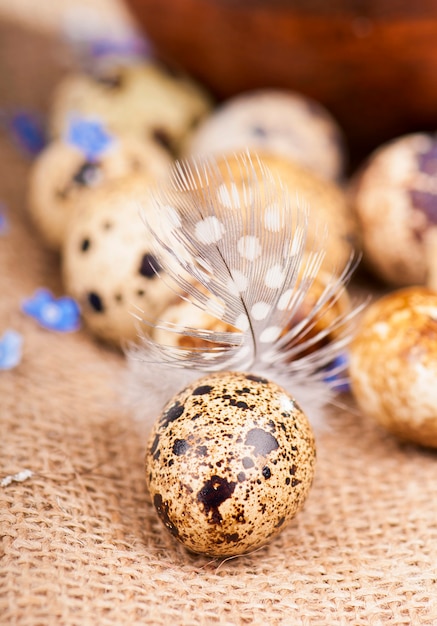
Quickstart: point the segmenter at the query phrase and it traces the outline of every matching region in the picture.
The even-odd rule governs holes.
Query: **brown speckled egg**
[[[360,225],[362,236],[363,259],[376,275],[393,286],[404,286],[429,283],[430,271],[434,274],[434,287],[437,282],[436,240],[437,232],[437,139],[435,135],[418,133],[401,137],[382,146],[372,154],[353,179],[351,187],[351,201]]]
[[[62,250],[61,260],[62,274],[66,291],[78,301],[85,323],[96,337],[117,345],[138,340],[138,331],[147,332],[149,326],[140,324],[134,314],[152,322],[175,296],[174,292],[159,275],[163,275],[159,262],[152,253],[149,233],[140,216],[140,208],[147,211],[148,191],[147,179],[141,176],[111,182],[103,188],[94,190],[78,207],[70,222]]]
[[[321,270],[315,277],[303,299],[301,304],[284,330],[285,332],[301,324],[299,333],[290,342],[286,349],[290,350],[291,360],[302,357],[322,348],[340,337],[345,332],[347,327],[340,321],[352,311],[352,303],[346,287],[340,284],[329,292],[332,277],[328,272]],[[328,291],[330,297],[325,297]],[[303,323],[306,318],[308,323]]]
[[[76,147],[63,140],[57,140],[50,143],[35,160],[30,174],[28,196],[28,211],[34,224],[46,245],[55,250],[60,250],[68,228],[68,223],[81,199],[94,189],[103,187],[110,181],[119,179],[136,174],[141,174],[150,181],[165,175],[169,169],[172,161],[167,152],[152,142],[147,143],[132,137],[113,137],[112,145],[96,159],[90,160]]]
[[[209,314],[185,299],[175,296],[174,300],[162,311],[159,317],[159,321],[163,321],[180,326],[215,332],[235,332],[238,330],[229,324]],[[213,345],[210,341],[191,336],[181,333],[175,333],[157,325],[151,332],[152,337],[157,343],[174,346],[180,348],[195,349]]]
[[[392,292],[371,304],[363,316],[355,337],[350,346],[350,363],[349,367],[352,391],[363,414],[370,416],[400,438],[429,447],[437,447],[437,293],[423,287],[411,287]]]
[[[152,141],[170,151],[173,155],[177,154],[181,143],[203,117],[210,111],[212,104],[209,94],[196,82],[182,73],[155,61],[144,61],[128,64],[114,64],[101,68],[92,75],[81,73],[73,73],[65,77],[54,92],[50,117],[50,127],[52,136],[57,137],[63,134],[70,115],[97,116],[105,123],[110,131],[119,134],[133,134],[136,138]]]
[[[198,380],[176,395],[165,407],[152,430],[146,454],[146,477],[152,500],[161,520],[170,533],[191,551],[213,556],[237,555],[256,549],[278,533],[303,505],[313,479],[315,460],[315,442],[309,422],[293,398],[279,385],[254,375],[236,372],[218,372]]]
[[[320,300],[328,287],[331,276],[322,270],[315,277],[296,312],[284,330],[284,334],[292,328],[300,324],[300,331],[290,342],[286,349],[292,350],[291,360],[304,356],[330,343],[342,335],[344,328],[339,319],[352,311],[352,305],[346,287],[341,285],[335,290],[321,307]],[[188,300],[175,296],[174,300],[161,312],[159,319],[176,325],[217,332],[239,332],[236,328],[220,320],[195,306]],[[174,333],[158,325],[152,331],[152,337],[158,343],[174,346],[180,348],[204,348],[211,345],[210,341],[194,338],[184,333]],[[308,320],[306,324],[302,324],[306,317]]]
[[[285,156],[294,160],[324,178],[336,180],[342,178],[344,166],[344,139],[339,126],[327,110],[318,103],[298,93],[286,90],[274,89],[266,89],[242,93],[229,99],[208,116],[204,118],[195,131],[189,136],[185,150],[185,156],[228,153],[248,148]]]

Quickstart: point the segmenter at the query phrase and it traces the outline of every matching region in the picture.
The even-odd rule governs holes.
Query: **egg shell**
[[[299,325],[299,331],[286,348],[293,350],[291,360],[297,359],[312,353],[331,343],[342,336],[347,330],[347,326],[340,321],[352,311],[352,303],[346,286],[340,284],[336,290],[332,290],[331,294],[323,305],[319,304],[325,296],[330,284],[331,275],[323,270],[316,275],[304,297],[297,311],[284,330],[285,332]]]
[[[392,292],[371,304],[363,316],[356,334],[350,346],[350,358],[349,369],[352,392],[363,413],[373,418],[380,424],[402,439],[429,447],[437,448],[437,293],[424,287],[411,287]]]
[[[316,350],[338,338],[344,330],[338,320],[352,310],[349,294],[343,285],[332,296],[321,308],[318,303],[329,283],[330,276],[325,272],[321,271],[315,278],[304,297],[296,313],[285,328],[283,334],[308,318],[307,324],[303,324],[299,333],[291,342],[295,351],[293,358],[299,358]],[[195,349],[211,347],[211,341],[194,338],[186,334],[174,333],[158,325],[160,320],[182,327],[196,328],[216,332],[241,332],[234,327],[200,309],[187,300],[180,297],[176,297],[161,313],[156,328],[152,329],[152,336],[155,341],[162,344],[188,349]],[[297,346],[303,342],[308,342],[301,351]],[[312,313],[317,306],[318,312]]]
[[[209,341],[192,337],[186,334],[175,333],[159,325],[159,322],[164,321],[181,327],[199,329],[215,332],[238,332],[238,329],[223,321],[209,314],[185,299],[177,296],[161,313],[156,327],[152,329],[151,335],[156,342],[159,343],[185,349],[197,349],[215,345]]]
[[[359,223],[362,237],[363,260],[375,274],[389,284],[397,287],[422,284],[426,284],[431,265],[437,266],[435,248],[437,225],[437,135],[418,133],[400,137],[383,145],[371,155],[353,178],[350,188],[351,202]]]
[[[49,120],[51,136],[57,137],[63,134],[69,117],[72,113],[81,116],[96,116],[106,124],[109,130],[117,134],[131,134],[140,139],[151,140],[164,147],[173,154],[177,154],[181,143],[197,124],[212,108],[212,99],[203,87],[184,74],[157,62],[143,62],[116,64],[97,70],[94,75],[82,73],[71,73],[60,82],[53,94]]]
[[[150,235],[140,216],[140,209],[147,210],[149,186],[145,177],[139,176],[115,181],[89,195],[77,209],[69,224],[69,228],[62,250],[61,266],[63,280],[67,293],[75,298],[81,307],[82,316],[87,326],[96,337],[117,345],[124,345],[129,341],[138,341],[140,331],[146,335],[150,327],[139,322],[135,314],[151,323],[175,296],[170,279],[161,280],[164,274],[160,269],[159,262],[151,252]]]
[[[343,176],[345,156],[345,142],[342,132],[334,119],[326,109],[316,102],[298,93],[286,90],[263,89],[243,93],[227,100],[204,119],[188,138],[184,152],[187,156],[227,153],[244,149],[261,150],[288,157],[307,167],[323,178],[338,180]]]
[[[190,551],[215,556],[237,555],[256,549],[280,532],[302,507],[313,480],[315,465],[315,441],[309,422],[293,398],[280,386],[254,375],[236,372],[219,372],[201,378],[176,395],[166,406],[152,429],[146,453],[146,478],[151,498],[166,529]]]
[[[42,152],[35,161],[30,172],[28,194],[28,211],[34,225],[48,247],[55,250],[60,250],[68,228],[68,222],[75,211],[79,201],[92,190],[104,186],[110,181],[142,173],[146,179],[151,180],[165,175],[169,169],[172,161],[167,152],[152,142],[140,141],[133,137],[114,137],[111,146],[94,160],[90,160],[76,147],[61,139],[51,142]]]

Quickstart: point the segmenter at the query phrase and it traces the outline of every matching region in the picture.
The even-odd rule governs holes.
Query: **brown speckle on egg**
[[[92,79],[98,84],[106,88],[111,91],[121,89],[125,80],[122,70],[118,69],[119,70],[110,72],[102,73],[97,73],[92,75]]]
[[[86,252],[90,247],[91,243],[91,239],[87,237],[86,237],[81,241],[80,245],[80,249],[82,252]]]
[[[72,176],[71,182],[80,186],[92,186],[99,183],[101,179],[102,175],[101,170],[101,165],[97,162],[84,161],[77,170]]]
[[[151,134],[151,138],[161,146],[168,150],[172,153],[173,149],[171,139],[164,129],[160,128],[153,129]]]
[[[297,404],[283,388],[258,376],[235,372],[220,372],[206,376],[190,385],[167,404],[152,430],[146,454],[146,476],[152,500],[164,526],[191,551],[214,556],[225,556],[241,554],[255,549],[279,532],[303,505],[313,479],[315,460],[314,438],[308,420]]]
[[[157,274],[161,269],[159,264],[155,256],[149,253],[144,253],[141,260],[139,271],[140,274],[148,278],[155,278]]]
[[[103,312],[105,307],[104,306],[102,299],[97,292],[90,292],[89,294],[88,292],[87,300],[92,309],[96,312],[101,313]]]

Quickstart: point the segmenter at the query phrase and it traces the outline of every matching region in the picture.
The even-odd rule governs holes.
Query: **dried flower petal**
[[[324,382],[328,384],[336,393],[345,393],[350,391],[350,387],[348,370],[349,362],[348,353],[343,352],[336,357],[325,369],[325,373]]]
[[[22,355],[22,344],[23,340],[21,334],[14,330],[8,328],[0,339],[0,370],[7,370],[12,369],[20,363]]]
[[[31,156],[35,156],[40,153],[47,143],[46,132],[43,121],[37,114],[24,111],[19,111],[14,114],[10,121],[10,129],[14,138],[21,149]]]
[[[73,117],[68,126],[66,137],[67,142],[81,150],[86,158],[90,161],[97,158],[112,146],[114,141],[110,134],[106,130],[104,126],[99,120],[93,119],[85,119],[77,117]]]
[[[78,305],[75,300],[68,296],[63,296],[56,299],[50,291],[46,289],[38,289],[31,298],[24,301],[22,305],[22,311],[33,318],[42,326],[47,329],[60,332],[70,332],[78,330],[80,326],[80,310]]]
[[[91,41],[90,46],[90,53],[94,58],[98,58],[110,56],[141,58],[150,54],[150,43],[143,37],[139,36],[136,34],[128,33],[124,39],[115,39],[101,38]]]

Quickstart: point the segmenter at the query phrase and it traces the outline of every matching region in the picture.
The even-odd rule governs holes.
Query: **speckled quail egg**
[[[350,347],[350,360],[349,369],[352,391],[363,414],[368,415],[400,438],[429,447],[437,448],[437,293],[424,287],[409,287],[387,294],[369,306],[362,319]]]
[[[156,327],[152,329],[151,336],[157,343],[192,350],[213,345],[217,345],[208,340],[197,337],[190,336],[189,334],[173,332],[164,327],[159,325],[160,322],[170,323],[178,327],[200,329],[207,331],[218,332],[237,332],[236,328],[225,322],[202,310],[183,297],[175,296],[174,300],[163,310],[159,316]]]
[[[285,348],[289,352],[290,361],[303,357],[330,344],[347,332],[347,325],[344,320],[348,314],[352,312],[352,304],[346,285],[332,283],[332,275],[322,270],[316,275],[297,310],[284,330],[284,333],[294,328],[296,330],[296,334]]]
[[[353,178],[351,186],[351,202],[358,219],[362,236],[363,259],[376,275],[393,286],[405,286],[428,283],[437,286],[437,256],[436,252],[437,226],[437,136],[429,134],[418,133],[400,137],[383,145],[372,154]]]
[[[315,441],[308,419],[291,396],[281,386],[255,375],[236,372],[219,372],[204,377],[191,384],[168,402],[152,429],[146,453],[146,478],[151,497],[159,517],[169,532],[192,552],[221,557],[241,554],[254,550],[279,533],[302,507],[312,483],[315,465]]]
[[[155,61],[145,61],[123,65],[115,64],[101,68],[93,75],[78,73],[67,75],[54,91],[50,116],[50,128],[53,137],[63,135],[69,117],[72,113],[83,116],[96,115],[105,123],[110,131],[119,134],[129,133],[140,139],[151,140],[164,147],[174,155],[178,153],[180,144],[212,107],[212,100],[203,87],[187,76]]]
[[[345,144],[342,132],[334,119],[322,105],[298,93],[279,89],[265,89],[242,93],[227,100],[202,121],[194,132],[188,137],[184,152],[186,156],[227,153],[247,148],[285,156],[295,160],[324,178],[338,180],[343,176],[345,156]]]
[[[141,176],[111,182],[103,188],[94,190],[78,207],[70,222],[69,229],[63,245],[61,259],[62,273],[65,290],[79,302],[85,323],[96,337],[117,345],[123,345],[128,341],[137,341],[139,330],[146,334],[149,327],[145,324],[140,325],[134,314],[150,322],[154,321],[159,314],[175,296],[170,279],[160,280],[163,275],[158,261],[151,251],[150,234],[141,219],[140,210],[147,210],[148,188],[147,180]]]
[[[291,360],[304,356],[330,343],[340,337],[344,328],[340,320],[352,310],[352,304],[345,285],[338,285],[336,289],[329,291],[331,275],[324,271],[320,271],[310,285],[299,306],[289,322],[284,328],[284,334],[294,327],[298,331],[285,348],[289,351]],[[188,300],[179,296],[175,296],[174,300],[161,312],[157,326],[152,329],[152,337],[158,343],[188,349],[194,349],[211,347],[211,341],[203,340],[185,333],[178,333],[172,332],[158,323],[162,321],[181,327],[187,327],[217,332],[240,332],[236,328],[198,308]],[[323,297],[328,289],[329,296]]]
[[[169,169],[172,161],[167,152],[153,143],[142,142],[133,137],[114,137],[108,149],[94,159],[88,158],[79,148],[62,139],[51,142],[35,160],[30,174],[28,193],[28,211],[34,225],[48,247],[55,250],[60,250],[67,231],[70,218],[74,213],[81,198],[85,197],[91,190],[106,185],[109,181],[140,173],[149,181],[165,175]]]

